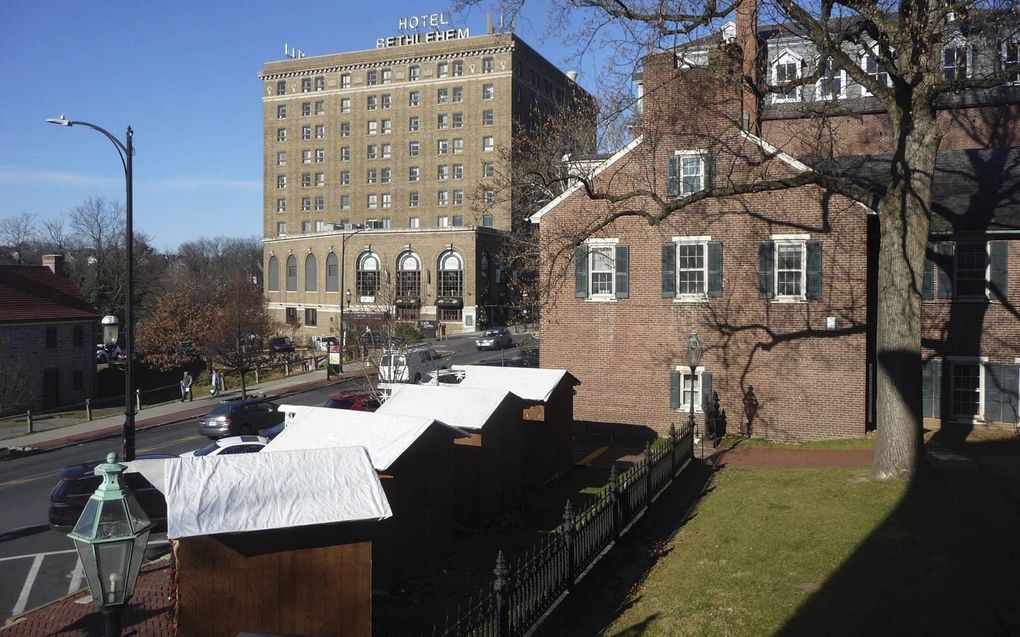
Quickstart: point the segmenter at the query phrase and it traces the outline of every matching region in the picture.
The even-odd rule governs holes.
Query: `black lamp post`
[[[343,236],[342,240],[340,264],[340,274],[339,289],[343,290],[345,285],[346,246],[349,239],[354,236],[368,229],[369,228],[360,228],[354,232]],[[339,371],[343,373],[343,362],[345,351],[345,341],[346,333],[344,320],[345,308],[344,300],[342,297],[340,312],[340,356]],[[346,290],[346,306],[350,305],[352,295],[350,289]]]
[[[689,428],[693,431],[697,431],[697,426],[694,413],[694,403],[695,399],[694,390],[695,375],[696,369],[699,365],[703,354],[703,347],[696,330],[693,329],[687,343],[687,360],[690,370],[690,395]],[[704,435],[701,436],[702,457],[704,457]]]
[[[125,228],[126,242],[126,283],[124,352],[126,357],[124,366],[125,376],[125,418],[122,433],[124,459],[129,462],[135,458],[135,435],[133,341],[133,210],[132,160],[133,156],[133,129],[129,126],[126,131],[126,143],[122,142],[108,131],[89,122],[67,119],[62,115],[58,118],[47,118],[47,122],[68,127],[78,125],[94,129],[108,138],[114,145],[121,159],[125,174],[126,188],[126,224]]]

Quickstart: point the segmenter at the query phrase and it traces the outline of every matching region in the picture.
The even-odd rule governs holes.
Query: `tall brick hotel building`
[[[495,175],[506,174],[514,127],[536,122],[584,93],[575,82],[512,33],[492,31],[472,37],[466,28],[452,28],[446,14],[394,19],[399,35],[380,39],[374,49],[328,55],[292,58],[266,63],[262,71],[264,115],[264,243],[265,289],[272,315],[308,335],[338,333],[341,302],[346,304],[348,323],[389,312],[404,321],[439,320],[453,333],[503,321],[509,294],[496,257],[504,238],[534,210],[520,211],[496,198]]]
[[[862,436],[874,425],[875,392],[878,219],[869,208],[815,185],[700,201],[655,224],[636,216],[621,216],[573,250],[582,229],[621,211],[659,211],[655,204],[632,198],[621,204],[591,200],[578,184],[535,214],[548,275],[554,254],[575,254],[561,280],[550,276],[551,299],[542,316],[542,367],[566,368],[579,379],[574,414],[582,420],[650,428],[662,432],[685,420],[692,401],[699,415],[710,392],[718,392],[732,430],[753,411],[752,434],[785,441]],[[661,50],[645,58],[640,78],[643,103],[639,137],[590,172],[595,188],[617,194],[644,189],[664,200],[697,193],[710,185],[743,184],[822,170],[852,178],[862,188],[881,193],[889,173],[891,124],[878,101],[841,71],[821,61],[808,40],[786,25],[759,25],[752,0],[720,32],[680,49]],[[923,277],[923,416],[973,426],[1016,422],[1020,360],[1020,74],[1014,73],[998,86],[964,91],[939,104],[945,132],[938,159],[928,262]],[[1007,70],[1020,61],[1020,28],[983,30],[980,21],[949,20],[942,59],[945,76]],[[773,84],[813,75],[820,64],[819,81],[758,98],[722,77],[760,77]],[[686,364],[685,341],[696,328],[707,350],[693,377]],[[850,53],[878,83],[889,77],[866,48]]]

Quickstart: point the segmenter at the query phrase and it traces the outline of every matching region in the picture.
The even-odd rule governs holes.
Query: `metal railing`
[[[693,429],[685,423],[679,433],[673,425],[667,438],[647,445],[642,460],[620,475],[613,464],[607,486],[591,505],[575,515],[570,502],[566,503],[562,523],[545,539],[536,544],[510,567],[502,551],[498,552],[491,588],[483,589],[464,603],[441,624],[432,628],[432,637],[508,637],[526,634],[571,589],[653,501],[694,459]]]

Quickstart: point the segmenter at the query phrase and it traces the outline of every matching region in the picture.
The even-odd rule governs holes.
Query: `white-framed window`
[[[325,200],[324,196],[316,196],[314,199],[314,211],[323,211],[325,207]],[[316,228],[321,229],[322,228]]]
[[[286,222],[277,222],[276,227],[278,236],[285,236],[287,233],[287,227]]]
[[[418,132],[420,129],[420,120],[418,116],[411,116],[408,121],[408,132]]]
[[[277,151],[277,166],[285,166],[287,162],[286,159],[286,151]]]
[[[287,138],[287,128],[277,128],[277,142],[285,142]]]
[[[306,117],[311,116],[312,110],[312,102],[303,102],[301,105],[301,113],[302,117]]]
[[[798,55],[788,50],[784,50],[772,64],[771,69],[772,83],[777,86],[796,81],[801,78],[801,66],[803,59]],[[783,92],[773,93],[773,101],[777,103],[801,101],[801,86],[794,86]]]
[[[482,214],[482,226],[490,228],[493,227],[493,223],[494,219],[492,214]]]
[[[350,171],[340,171],[340,177],[339,182],[341,186],[349,186],[350,184],[351,175]]]
[[[369,144],[366,148],[366,158],[370,160],[375,160],[378,156],[378,146],[375,144]]]
[[[884,63],[880,63],[873,48],[861,52],[861,67],[876,83],[887,87],[891,86],[891,81],[886,67]],[[862,96],[869,96],[873,94],[867,88],[862,86]]]
[[[437,165],[437,180],[442,181],[446,181],[449,177],[449,165]]]
[[[362,302],[374,302],[374,298],[379,288],[380,260],[378,256],[371,252],[365,252],[359,255],[357,262],[356,283],[356,291],[359,298]]]
[[[317,172],[315,175],[315,187],[325,187],[325,173]]]
[[[449,88],[438,88],[437,91],[436,104],[444,104],[448,102],[449,96]]]
[[[452,114],[452,128],[456,129],[463,128],[463,124],[464,120],[462,112],[456,112]]]
[[[366,97],[366,110],[376,110],[378,107],[378,96],[371,95]]]
[[[302,155],[302,164],[308,164],[312,163],[312,149],[305,149],[301,151]]]
[[[377,183],[378,179],[378,174],[377,169],[373,168],[367,169],[366,178],[366,184],[373,184]]]
[[[285,119],[287,116],[287,104],[282,104],[277,106],[277,119]]]
[[[464,225],[463,220],[463,215],[452,215],[451,220],[452,226],[456,227],[460,227]]]
[[[449,114],[437,114],[437,129],[444,130],[448,128],[449,124]]]
[[[437,219],[437,227],[444,228],[449,226],[449,216],[438,216]]]
[[[392,108],[392,98],[391,94],[383,94],[381,97],[381,108],[385,110]]]
[[[449,203],[449,191],[437,191],[437,205],[442,206],[447,206]]]
[[[301,197],[301,211],[306,212],[311,211],[311,197]],[[305,224],[309,222],[303,222],[302,229],[304,232]]]
[[[342,73],[340,76],[340,88],[351,88],[351,73]]]
[[[452,62],[452,77],[458,77],[463,76],[464,72],[464,66],[463,61],[456,60]]]
[[[702,387],[704,368],[700,366],[694,368],[694,373],[692,376],[690,367],[686,366],[676,366],[675,370],[679,376],[679,397],[680,401],[678,407],[679,411],[685,414],[690,413],[692,401],[694,406],[694,413],[702,413],[702,399],[703,389]]]
[[[350,161],[351,154],[349,146],[342,146],[340,149],[340,161]]]
[[[482,111],[482,126],[490,126],[494,125],[494,111],[490,109],[487,109]]]
[[[775,250],[775,298],[805,299],[806,261],[806,241],[802,239],[780,239],[774,240]]]
[[[381,134],[390,134],[392,131],[392,121],[389,119],[383,119],[380,126]]]
[[[818,100],[823,100],[842,99],[846,97],[846,87],[847,83],[846,72],[841,69],[835,68],[832,58],[828,58],[823,61],[819,61],[820,66],[819,79],[816,85],[816,96]]]
[[[711,163],[709,154],[703,150],[677,150],[669,160],[668,175],[668,194],[674,197],[691,195],[710,186],[710,173]]]
[[[312,173],[302,173],[302,188],[310,188],[312,185]]]
[[[448,77],[449,73],[449,64],[445,62],[439,62],[436,66],[436,76],[440,78]]]
[[[301,92],[304,93],[311,92],[312,88],[312,82],[311,78],[303,78],[301,81]]]
[[[381,157],[384,159],[390,159],[392,156],[392,144],[386,143],[381,145]]]
[[[340,195],[339,202],[340,208],[343,210],[349,210],[351,207],[351,198],[349,194]]]
[[[458,103],[463,102],[464,96],[463,87],[458,86],[452,88],[451,95],[451,101],[454,103]]]
[[[413,208],[419,206],[420,197],[419,192],[415,191],[409,191],[409,198],[408,203],[409,207]]]
[[[615,244],[609,243],[594,243],[590,242],[588,248],[589,274],[589,295],[594,298],[601,297],[614,297],[615,264]]]
[[[708,238],[696,237],[698,238],[682,238],[675,243],[676,255],[676,275],[677,279],[676,292],[679,298],[701,299],[707,297],[708,279]]]
[[[315,103],[315,115],[325,115],[325,104],[324,100],[316,100]]]
[[[444,155],[448,154],[449,148],[449,141],[444,139],[440,139],[442,140],[437,140],[437,154]]]
[[[494,177],[494,164],[490,162],[482,162],[482,174],[483,178],[490,178]]]
[[[489,188],[483,190],[483,203],[487,205],[494,203],[495,199],[495,193],[493,189],[487,189]]]
[[[282,95],[286,94],[287,90],[286,89],[287,85],[285,80],[278,80],[276,86],[276,95]]]
[[[376,135],[378,132],[378,122],[370,119],[367,123],[367,135]]]
[[[494,99],[494,84],[483,84],[482,89],[482,100],[490,100]]]
[[[301,127],[301,140],[310,140],[312,133],[312,127],[307,125]]]
[[[392,181],[392,168],[384,168],[380,170],[380,183],[386,184]]]
[[[461,138],[455,138],[452,140],[453,152],[455,154],[462,154],[464,151],[464,140]]]
[[[1007,72],[1007,82],[1014,83],[1020,83],[1020,34],[1019,34],[1003,41],[1001,53],[1002,66],[1002,70]]]
[[[970,74],[969,70],[970,66],[971,48],[963,38],[955,37],[943,48],[942,55],[942,68],[945,78],[950,81],[961,81],[967,79]]]
[[[420,229],[420,218],[416,216],[409,217],[409,228],[414,229]]]
[[[408,174],[408,182],[415,182],[419,181],[420,177],[420,168],[417,166],[410,166]]]
[[[374,70],[368,70],[366,73],[366,85],[372,86],[378,84],[378,71]]]
[[[453,190],[453,205],[458,206],[463,205],[464,201],[464,190]]]
[[[340,101],[340,109],[341,113],[351,113],[351,102],[350,98],[342,98]]]
[[[408,68],[408,77],[409,81],[417,81],[420,77],[420,67],[417,65],[413,65]]]
[[[462,180],[464,176],[464,168],[463,164],[453,164],[453,174],[452,178],[455,180]]]
[[[419,106],[420,102],[420,91],[411,91],[409,94],[409,106],[414,107]]]
[[[381,208],[386,209],[392,208],[392,195],[389,193],[383,193],[381,196]]]
[[[482,142],[483,152],[494,152],[494,136],[484,136]]]
[[[325,125],[315,125],[315,140],[321,140],[325,139]]]
[[[315,149],[315,163],[324,163],[325,159],[325,149]]]
[[[378,206],[378,194],[368,194],[367,197],[366,205],[368,209],[376,209]]]
[[[277,189],[285,189],[287,185],[287,175],[277,175]]]
[[[381,84],[388,84],[392,82],[392,69],[383,69],[381,72]]]
[[[283,213],[287,211],[287,203],[286,199],[282,198],[277,198],[277,212]]]
[[[416,141],[410,141],[408,147],[408,153],[410,157],[416,157],[420,155],[420,142]]]
[[[984,357],[946,357],[950,374],[949,386],[950,394],[948,402],[951,418],[968,422],[980,421],[984,419],[985,409],[984,401],[985,391],[985,369],[988,359]]]
[[[486,57],[482,59],[481,66],[482,73],[492,73],[494,69],[494,58],[490,57]]]
[[[325,78],[321,76],[317,76],[319,77],[314,78],[315,87],[315,91],[323,91],[325,88]]]

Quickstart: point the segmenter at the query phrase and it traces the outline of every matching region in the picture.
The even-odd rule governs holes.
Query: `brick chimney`
[[[64,259],[64,255],[51,254],[51,255],[42,255],[42,265],[49,268],[52,272],[58,276],[65,276]]]
[[[741,74],[744,80],[742,84],[742,118],[743,128],[754,134],[760,134],[760,104],[758,96],[751,86],[759,86],[760,81],[759,72],[759,41],[758,37],[757,0],[741,0],[736,6],[736,17],[735,34],[736,42],[742,51]]]

